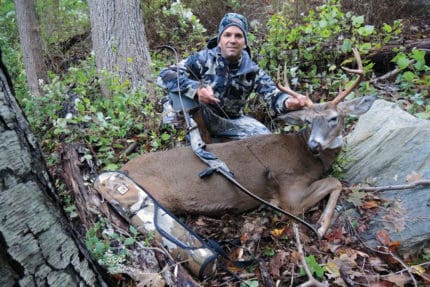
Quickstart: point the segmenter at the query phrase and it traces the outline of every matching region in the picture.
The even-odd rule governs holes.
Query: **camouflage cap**
[[[235,13],[226,13],[220,22],[218,29],[218,34],[217,39],[218,43],[222,34],[227,28],[232,26],[236,26],[241,29],[244,35],[245,39],[245,43],[247,44],[248,40],[248,35],[247,37],[248,29],[248,22],[246,18],[243,15]]]

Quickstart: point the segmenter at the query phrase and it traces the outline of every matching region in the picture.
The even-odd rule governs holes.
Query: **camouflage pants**
[[[234,140],[238,140],[262,134],[270,134],[271,132],[265,125],[253,118],[246,116],[242,116],[232,119],[228,119],[220,116],[215,113],[206,105],[202,104],[200,106],[206,127],[213,138],[226,138]],[[183,97],[181,101],[177,94],[169,94],[169,98],[175,112],[178,113],[182,112],[182,106],[188,111],[199,107],[200,104],[188,98]]]
[[[216,114],[205,105],[201,105],[202,112],[205,123],[207,128],[212,136],[215,137],[230,138],[228,139],[238,140],[258,135],[265,134],[271,134],[270,130],[260,122],[255,119],[251,117],[245,116],[241,116],[237,118],[231,119],[227,119],[220,116]]]

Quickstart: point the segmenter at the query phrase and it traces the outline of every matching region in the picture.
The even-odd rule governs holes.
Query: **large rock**
[[[430,121],[419,119],[401,110],[396,104],[378,99],[367,113],[361,116],[354,130],[347,138],[347,157],[351,162],[346,166],[345,179],[350,185],[368,183],[375,186],[380,186],[408,184],[407,177],[414,173],[420,174],[423,179],[430,179]],[[361,236],[370,246],[374,247],[379,244],[375,238],[375,233],[383,228],[388,232],[392,241],[399,241],[401,245],[398,251],[403,255],[417,253],[425,246],[429,245],[430,235],[430,187],[420,187],[404,190],[390,190],[382,192],[378,195],[389,203],[379,207],[378,214],[370,223],[369,230]]]

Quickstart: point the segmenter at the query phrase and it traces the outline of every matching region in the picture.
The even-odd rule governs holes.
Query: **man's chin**
[[[224,55],[224,59],[225,58],[230,61],[236,61],[240,59],[241,54],[239,54],[235,52],[236,53],[227,53]]]

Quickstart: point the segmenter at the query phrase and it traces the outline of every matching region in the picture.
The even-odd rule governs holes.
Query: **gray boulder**
[[[419,119],[400,109],[396,104],[382,100],[377,100],[369,111],[360,117],[355,128],[346,138],[346,149],[349,162],[345,171],[345,179],[350,185],[361,184],[368,184],[374,186],[386,186],[408,184],[407,177],[415,173],[421,175],[422,179],[430,179],[430,121]],[[387,202],[378,209],[377,216],[370,221],[368,230],[360,235],[365,242],[372,247],[382,244],[375,239],[376,232],[382,229],[386,230],[390,236],[391,241],[400,241],[398,252],[403,255],[419,253],[424,247],[429,246],[430,238],[430,186],[420,186],[412,189],[400,190],[389,190],[378,193],[379,197]],[[355,213],[350,216],[359,216]]]

